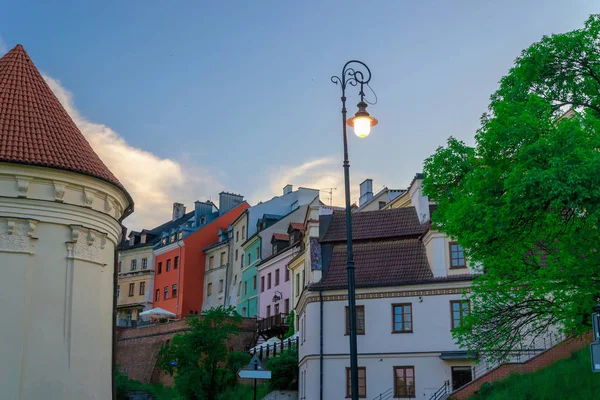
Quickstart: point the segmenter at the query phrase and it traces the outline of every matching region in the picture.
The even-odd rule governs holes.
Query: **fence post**
[[[263,347],[261,344],[260,350],[260,354],[259,356],[262,361],[263,359]]]

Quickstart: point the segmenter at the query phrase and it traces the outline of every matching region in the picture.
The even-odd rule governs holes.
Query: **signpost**
[[[256,353],[251,360],[247,368],[238,371],[238,377],[246,379],[254,379],[254,400],[257,400],[257,379],[271,379],[271,371],[265,370],[263,365],[257,353]]]
[[[592,321],[594,340],[590,347],[591,356],[592,364],[592,372],[600,372],[600,305],[598,305],[592,315]]]

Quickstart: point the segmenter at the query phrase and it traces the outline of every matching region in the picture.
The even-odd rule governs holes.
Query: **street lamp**
[[[341,76],[333,76],[330,81],[341,86],[342,92],[342,113],[344,160],[343,164],[345,183],[346,222],[347,238],[347,263],[348,285],[348,319],[350,347],[351,381],[351,400],[358,400],[359,396],[358,389],[358,372],[356,318],[355,285],[355,268],[352,247],[352,229],[350,195],[350,190],[347,129],[347,125],[353,127],[356,135],[360,138],[368,137],[372,127],[376,125],[378,121],[366,112],[367,104],[364,100],[364,86],[369,84],[371,77],[370,69],[363,62],[356,60],[351,60],[344,65]],[[353,118],[347,119],[346,100],[346,91],[347,85],[354,86],[360,85],[358,110]]]

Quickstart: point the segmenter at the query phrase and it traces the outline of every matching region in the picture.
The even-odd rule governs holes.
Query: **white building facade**
[[[45,82],[22,46],[18,45],[0,59],[0,204],[0,264],[4,273],[0,284],[0,299],[7,305],[0,328],[2,364],[0,368],[1,398],[29,400],[45,398],[52,399],[79,400],[91,399],[102,400],[111,398],[112,343],[115,265],[116,248],[122,234],[121,220],[133,211],[133,201],[119,182],[99,159]]]
[[[414,180],[408,191],[401,195],[398,208],[388,206],[385,210],[353,213],[353,239],[356,268],[356,289],[359,390],[361,398],[374,399],[391,395],[395,398],[429,399],[447,380],[451,388],[459,387],[471,380],[471,368],[477,361],[455,344],[451,332],[469,312],[468,292],[474,275],[459,245],[440,233],[430,229],[430,203],[420,193],[421,178]],[[298,297],[296,308],[299,336],[299,399],[340,399],[349,397],[350,388],[347,279],[346,274],[345,213],[336,211],[331,216],[321,215],[320,222],[319,257],[322,263],[322,271],[318,271],[318,266],[305,260],[304,273],[309,281]]]

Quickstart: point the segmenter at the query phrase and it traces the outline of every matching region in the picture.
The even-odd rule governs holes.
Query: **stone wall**
[[[169,386],[173,386],[173,378],[156,366],[157,357],[162,347],[178,333],[185,332],[188,328],[184,319],[173,322],[123,330],[118,332],[117,347],[117,363],[121,371],[130,378],[145,384],[160,383]],[[252,318],[244,318],[239,335],[231,339],[227,344],[230,351],[246,351],[254,345],[254,341],[256,329],[256,320]]]
[[[590,344],[593,340],[591,332],[581,337],[566,341],[544,352],[524,363],[512,363],[504,364],[466,385],[451,395],[450,399],[455,400],[465,400],[477,393],[481,386],[486,382],[491,383],[506,378],[511,375],[517,373],[530,373],[546,367],[556,362],[561,359],[568,358],[573,352],[577,351]]]

